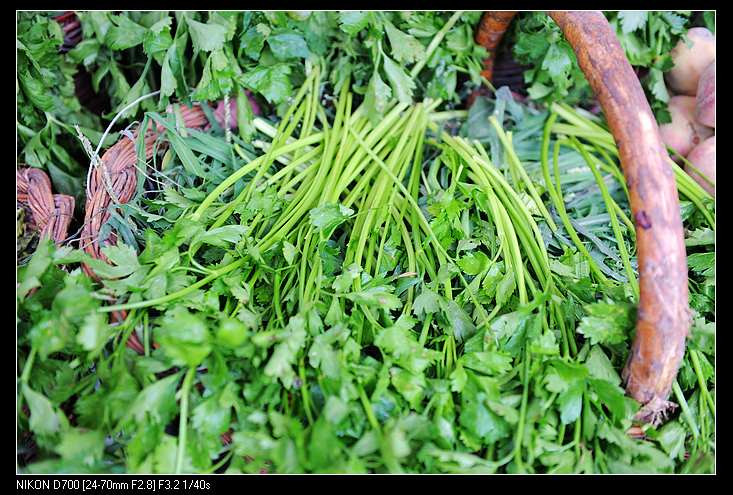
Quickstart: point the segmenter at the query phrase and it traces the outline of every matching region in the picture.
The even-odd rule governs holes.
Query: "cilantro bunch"
[[[633,337],[638,289],[634,231],[616,145],[600,118],[558,102],[541,111],[515,102],[505,87],[466,111],[444,109],[472,85],[483,53],[470,40],[478,13],[121,13],[81,13],[86,39],[72,54],[111,97],[112,113],[138,96],[160,89],[160,98],[143,100],[126,118],[163,126],[158,144],[170,145],[162,158],[155,156],[132,201],[114,208],[98,239],[104,244],[113,229],[119,241],[102,249],[109,263],[92,258],[82,250],[42,243],[17,272],[18,414],[18,468],[24,472],[239,473],[276,472],[430,473],[711,472],[715,454],[715,207],[711,197],[678,167],[674,168],[687,235],[694,327],[672,398],[680,406],[664,426],[636,428],[643,438],[628,437],[638,405],[624,394],[620,376]],[[239,131],[228,134],[215,123],[206,132],[180,128],[174,112],[161,112],[172,99],[216,99],[237,98]],[[255,118],[242,89],[254,91],[269,111]],[[125,345],[134,335],[143,346],[140,354]],[[79,265],[85,262],[99,277],[91,280]]]
[[[306,61],[321,57],[327,60],[331,94],[338,92],[346,78],[351,78],[355,92],[373,99],[371,106],[375,116],[381,116],[387,102],[439,98],[459,103],[458,75],[475,86],[479,84],[480,62],[486,53],[471,40],[480,13],[399,12],[351,12],[177,12],[172,16],[166,12],[112,14],[107,12],[80,13],[86,39],[70,55],[90,71],[95,89],[106,88],[114,108],[119,109],[152,89],[161,89],[160,105],[156,106],[150,101],[141,105],[147,110],[162,109],[171,96],[181,100],[211,101],[236,92],[237,88],[246,88],[261,96],[271,105],[282,108],[304,81]],[[134,75],[134,84],[130,84],[128,74]]]
[[[392,101],[411,102],[425,98],[442,99],[455,104],[460,102],[462,94],[466,92],[458,83],[460,78],[470,87],[480,84],[479,73],[485,52],[473,42],[473,30],[480,13],[398,12],[378,12],[353,11],[349,12],[265,13],[245,14],[237,55],[245,71],[243,85],[265,96],[269,102],[277,105],[284,102],[292,88],[297,87],[302,78],[304,60],[314,56],[324,57],[328,62],[326,70],[333,93],[338,92],[347,79],[351,79],[353,91],[367,100],[366,110],[373,119],[379,119]]]
[[[669,122],[670,118],[667,106],[669,96],[664,83],[664,73],[672,68],[672,63],[669,53],[690,27],[702,24],[714,26],[714,15],[711,11],[696,16],[690,11],[620,11],[604,13],[616,33],[631,65],[636,69],[656,117],[660,123]],[[533,66],[524,75],[529,97],[537,101],[562,101],[568,104],[587,102],[592,94],[570,45],[565,41],[559,28],[544,12],[528,12],[519,15],[511,38],[512,52],[519,62]]]
[[[20,161],[49,171],[56,191],[76,196],[81,204],[81,182],[87,160],[74,125],[79,124],[83,135],[96,144],[105,125],[125,107],[145,94],[160,90],[159,99],[146,99],[126,111],[120,122],[128,125],[143,111],[162,111],[170,101],[214,101],[229,96],[236,98],[242,88],[250,90],[275,114],[282,116],[294,93],[305,80],[306,62],[321,57],[328,61],[328,94],[334,96],[348,77],[352,80],[355,93],[367,99],[371,119],[381,118],[388,104],[396,100],[404,102],[418,101],[424,97],[445,99],[447,105],[457,105],[472,88],[480,84],[479,73],[485,52],[473,42],[473,30],[481,13],[401,12],[120,12],[93,11],[76,13],[83,27],[83,40],[67,54],[57,52],[63,40],[61,28],[47,13],[19,12],[18,37],[18,77]],[[81,106],[74,93],[73,76],[82,70],[89,73],[92,90],[109,103],[104,115],[95,115]],[[253,117],[248,106],[241,111],[243,136],[252,133],[246,122]],[[111,133],[104,144],[112,144],[118,135]]]
[[[161,194],[137,196],[127,210],[140,251],[125,243],[103,248],[110,265],[69,248],[55,250],[45,243],[19,272],[19,455],[29,472],[368,472],[666,472],[710,469],[714,415],[713,318],[710,301],[700,297],[691,346],[673,398],[682,408],[663,428],[646,427],[643,441],[626,436],[638,405],[624,395],[619,374],[626,360],[635,321],[635,272],[633,232],[623,217],[628,204],[612,139],[600,122],[569,108],[555,105],[551,115],[517,104],[505,90],[494,100],[480,99],[470,113],[436,112],[436,102],[413,105],[395,102],[376,124],[343,84],[331,117],[322,108],[323,64],[313,65],[278,127],[256,117],[250,144],[233,135],[229,144],[220,129],[177,137],[173,118],[151,113],[146,117],[169,126],[168,140],[176,141],[155,179],[166,183]],[[695,293],[710,295],[714,282],[709,199],[678,175],[688,226]],[[449,132],[456,117],[489,125]],[[145,348],[141,356],[124,345],[134,332]],[[95,284],[76,266],[87,262],[102,280]],[[112,310],[129,311],[121,323],[106,318]],[[555,146],[551,162],[545,152]]]

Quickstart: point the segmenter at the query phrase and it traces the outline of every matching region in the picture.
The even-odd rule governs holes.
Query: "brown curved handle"
[[[602,106],[618,148],[630,195],[631,208],[636,224],[640,281],[640,296],[636,334],[624,373],[628,395],[645,405],[636,417],[643,421],[657,422],[670,406],[667,399],[684,354],[685,342],[689,329],[688,287],[686,254],[675,179],[654,118],[638,79],[633,71],[615,34],[601,12],[572,12],[555,11],[548,13],[562,30],[575,52],[580,66]],[[485,12],[475,40],[487,47],[497,45],[516,12]]]
[[[483,14],[476,33],[475,38],[476,43],[484,47],[489,53],[488,57],[483,61],[484,68],[481,73],[489,82],[493,77],[493,68],[496,54],[496,50],[503,36],[517,12],[515,11],[488,11]]]
[[[580,66],[600,102],[620,153],[621,163],[629,189],[631,208],[636,223],[638,265],[640,277],[640,297],[636,333],[628,361],[623,374],[628,394],[644,405],[638,416],[639,420],[656,422],[669,406],[667,399],[683,356],[690,323],[688,301],[688,284],[686,254],[676,183],[656,122],[638,79],[632,69],[614,32],[601,12],[554,12],[548,13],[560,27],[576,54]]]

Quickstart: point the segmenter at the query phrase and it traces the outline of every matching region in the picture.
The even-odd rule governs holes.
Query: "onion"
[[[687,157],[689,161],[695,167],[714,183],[716,176],[716,146],[715,135],[704,141],[693,149]],[[688,166],[684,170],[699,184],[715,198],[715,186],[712,185]]]
[[[695,115],[697,122],[706,126],[715,128],[715,106],[716,102],[715,89],[715,61],[704,70],[698,83]]]
[[[691,43],[691,46],[681,39],[670,54],[675,66],[667,73],[667,80],[670,87],[676,94],[695,96],[700,75],[715,59],[716,51],[715,37],[707,28],[692,28],[687,33],[687,37]]]

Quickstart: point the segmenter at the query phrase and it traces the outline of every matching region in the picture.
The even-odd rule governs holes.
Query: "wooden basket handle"
[[[628,361],[623,372],[627,393],[643,405],[637,416],[638,420],[657,423],[673,405],[667,399],[683,357],[690,324],[687,261],[677,188],[672,168],[656,122],[641,86],[613,30],[602,13],[598,11],[571,12],[567,11],[552,11],[548,14],[559,26],[576,54],[579,65],[601,105],[620,153],[620,160],[629,191],[632,214],[635,220],[640,291],[636,331]],[[505,30],[514,12],[485,13],[481,25],[501,19]],[[496,44],[502,35],[489,37]]]

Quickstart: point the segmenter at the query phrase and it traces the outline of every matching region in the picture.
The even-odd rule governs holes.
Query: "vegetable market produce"
[[[715,36],[706,28],[691,28],[687,33],[688,40],[680,40],[670,54],[675,65],[669,72],[667,78],[671,89],[676,93],[695,97],[699,79],[702,73],[715,59]]]
[[[21,472],[190,473],[423,473],[712,472],[715,453],[715,203],[707,189],[668,158],[656,134],[645,141],[658,143],[648,166],[670,173],[667,186],[648,183],[633,139],[614,140],[630,127],[620,121],[628,98],[641,115],[630,126],[654,122],[634,72],[620,69],[624,54],[617,43],[582,51],[584,28],[602,25],[602,15],[552,12],[589,76],[589,57],[616,69],[615,76],[637,84],[626,93],[605,80],[589,81],[602,100],[608,120],[560,100],[548,105],[517,101],[505,86],[477,99],[466,111],[455,106],[475,90],[485,50],[471,42],[481,13],[297,12],[79,13],[85,39],[70,52],[102,81],[131,60],[126,76],[141,81],[132,98],[117,94],[115,109],[87,140],[90,183],[81,189],[88,202],[70,225],[74,242],[57,245],[40,239],[18,265],[18,468]],[[655,318],[670,317],[648,297],[667,294],[670,309],[684,291],[692,317],[687,346],[685,321],[670,324],[664,345],[649,345]],[[639,256],[652,242],[668,243],[667,260]],[[664,267],[686,259],[687,277]],[[669,371],[654,375],[642,368],[652,363]],[[654,357],[638,359],[638,348],[652,349]],[[673,237],[676,219],[685,231]]]
[[[661,124],[670,122],[668,103],[670,95],[665,85],[665,76],[674,66],[670,52],[683,38],[690,28],[704,26],[714,31],[714,16],[712,12],[672,11],[614,11],[604,13],[619,40],[629,62],[639,77],[656,118]],[[570,104],[584,103],[588,109],[594,107],[591,90],[578,64],[571,47],[563,37],[559,27],[543,12],[527,12],[520,15],[510,31],[511,51],[516,58],[526,66],[524,77],[527,84],[526,92],[532,99],[549,103],[560,101]]]
[[[669,102],[669,108],[671,115],[671,122],[667,124],[662,124],[659,129],[662,139],[666,145],[672,148],[680,154],[685,156],[697,145],[712,135],[714,130],[700,123],[696,119],[696,99],[689,96],[673,96]]]
[[[623,375],[627,391],[643,406],[637,417],[655,423],[673,406],[667,401],[682,358],[689,329],[687,276],[680,214],[678,209],[676,185],[668,171],[667,155],[656,128],[652,124],[651,110],[617,40],[602,15],[596,12],[583,13],[551,12],[551,16],[559,24],[575,51],[580,65],[599,99],[618,144],[620,157],[627,183],[629,200],[636,223],[636,240],[639,251],[639,286],[632,284],[634,292],[640,297],[635,339]],[[627,115],[629,107],[635,109],[632,116]],[[635,280],[628,269],[630,280]],[[620,251],[627,257],[624,247]]]
[[[706,126],[715,128],[715,60],[703,72],[698,83],[696,98],[696,104],[695,117],[697,121]]]
[[[710,194],[715,197],[716,155],[715,136],[712,136],[698,145],[691,151],[687,157],[689,164],[685,166],[685,169],[693,178],[699,184]]]

